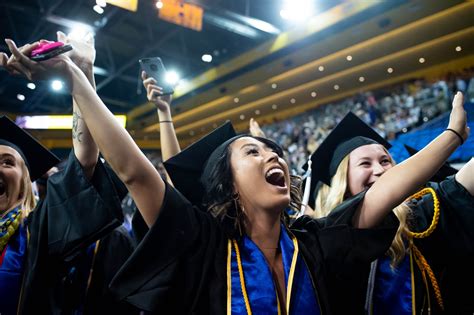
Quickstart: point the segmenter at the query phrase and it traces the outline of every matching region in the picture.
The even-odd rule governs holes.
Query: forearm
[[[75,155],[82,167],[87,177],[91,178],[93,174],[95,166],[98,160],[99,150],[90,133],[85,122],[82,117],[82,114],[74,96],[73,98],[73,115],[72,138]],[[93,72],[93,66],[85,67],[82,70],[93,88],[95,89],[95,82]]]
[[[473,197],[474,195],[474,158],[470,158],[472,159],[464,165],[458,172],[455,176],[456,181],[462,185]]]
[[[172,157],[176,155],[181,151],[179,143],[177,138],[172,120],[171,114],[169,110],[165,111],[157,110],[158,114],[158,118],[160,123],[160,138],[161,148],[162,160],[165,161]]]
[[[379,178],[367,192],[361,205],[353,220],[355,227],[364,228],[368,228],[373,227],[380,223],[386,215],[429,180],[456,149],[460,144],[459,140],[455,134],[449,131],[445,131],[422,150],[412,157],[388,170]]]

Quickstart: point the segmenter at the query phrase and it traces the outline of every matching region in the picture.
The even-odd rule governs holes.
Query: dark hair
[[[231,164],[230,160],[231,156],[230,144],[218,158],[211,170],[209,178],[206,187],[206,195],[204,199],[204,204],[214,216],[220,220],[223,227],[230,237],[235,237],[241,235],[244,222],[244,216],[234,191],[233,183],[234,179],[232,173]],[[290,175],[290,194],[291,200],[289,206],[292,210],[298,211],[301,204],[301,177]],[[249,136],[263,143],[276,152],[278,156],[283,158],[283,151],[281,147],[272,141],[265,138]],[[282,214],[282,219],[286,225],[289,219],[285,211]]]

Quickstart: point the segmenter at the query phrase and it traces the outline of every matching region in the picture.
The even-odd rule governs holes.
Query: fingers
[[[32,61],[21,52],[13,41],[9,39],[5,39],[5,41],[13,55],[15,60],[26,66],[30,66],[33,65],[33,61]],[[25,52],[31,52],[35,47],[36,49],[37,44],[33,45],[29,45],[31,46],[24,45],[26,46],[22,47]]]
[[[66,35],[62,32],[61,31],[57,31],[57,39],[59,42],[68,43],[69,41],[69,40]]]
[[[141,73],[141,77],[143,81],[147,79],[147,75],[145,71],[142,71]]]
[[[162,87],[161,89],[160,87],[153,85],[149,85],[147,88],[147,96],[148,100],[152,101],[156,101],[158,97],[160,97],[163,93]]]
[[[464,102],[464,97],[463,95],[459,90],[455,95],[453,99],[453,104],[452,102],[453,110],[456,107],[462,107]]]
[[[156,82],[157,81],[153,78],[152,77],[145,79],[143,82],[144,87],[147,88],[147,86],[151,84],[155,84]]]
[[[8,56],[4,53],[0,53],[0,66],[5,67],[7,66]]]

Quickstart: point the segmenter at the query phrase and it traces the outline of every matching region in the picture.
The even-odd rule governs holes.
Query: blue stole
[[[21,288],[27,244],[27,235],[26,226],[21,223],[18,229],[8,242],[3,262],[0,267],[0,314],[5,315],[13,315],[17,313],[17,309]]]
[[[412,315],[412,288],[411,277],[410,254],[406,254],[403,260],[394,271],[391,269],[390,264],[391,258],[387,256],[378,260],[373,295],[373,314]]]
[[[252,240],[244,235],[238,244],[239,258],[235,249],[236,241],[232,245],[229,241],[228,264],[230,271],[230,278],[228,282],[228,307],[232,311],[227,314],[280,314],[280,302],[277,296],[277,292],[271,271],[263,254]],[[309,271],[301,255],[298,251],[296,239],[288,234],[286,229],[282,224],[279,244],[282,252],[282,260],[285,276],[287,306],[281,306],[289,309],[288,314],[320,314],[320,309],[312,283]],[[247,306],[244,297],[244,290],[248,296],[249,305]],[[239,260],[241,261],[242,274],[239,270]],[[249,313],[246,308],[251,308]]]

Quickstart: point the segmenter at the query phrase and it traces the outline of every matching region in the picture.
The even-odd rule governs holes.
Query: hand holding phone
[[[162,87],[162,95],[169,95],[174,93],[173,86],[166,81],[166,70],[162,61],[160,57],[152,57],[150,58],[144,58],[139,60],[140,65],[142,70],[145,71],[148,77],[152,77],[156,80],[156,85]]]
[[[72,46],[61,42],[42,41],[38,46],[38,47],[31,52],[30,59],[37,61],[44,61],[69,51],[72,50]]]

